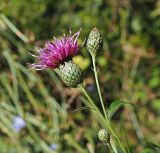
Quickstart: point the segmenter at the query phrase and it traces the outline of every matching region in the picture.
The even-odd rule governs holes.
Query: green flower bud
[[[92,56],[96,56],[98,54],[96,53],[102,50],[103,43],[103,40],[101,35],[98,29],[97,28],[93,28],[90,33],[87,40],[87,44],[86,45],[87,49]]]
[[[80,68],[80,67],[73,63],[73,61],[66,61],[68,62],[64,62],[64,64],[60,65],[61,77],[65,84],[69,87],[75,88],[82,83],[83,78],[82,76],[82,72]]]
[[[99,140],[103,142],[109,143],[110,139],[110,134],[104,129],[103,129],[99,131],[98,134]]]

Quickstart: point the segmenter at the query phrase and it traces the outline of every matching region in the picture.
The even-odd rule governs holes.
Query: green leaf
[[[154,150],[150,149],[151,148],[147,148],[142,151],[139,153],[154,153]]]
[[[110,119],[111,119],[117,110],[121,107],[125,105],[130,105],[135,107],[135,105],[131,103],[119,100],[115,100],[117,101],[113,101],[108,109],[108,115]]]
[[[154,150],[154,153],[159,153],[160,151],[160,146],[158,146],[158,145],[151,142],[147,142],[147,147],[151,149],[152,150]]]
[[[160,146],[157,145],[151,142],[147,142],[147,144],[145,145],[148,147],[139,153],[159,153],[160,151]]]
[[[78,111],[85,110],[96,110],[94,108],[90,107],[84,107],[86,106],[82,107],[76,109],[72,111],[74,113]]]

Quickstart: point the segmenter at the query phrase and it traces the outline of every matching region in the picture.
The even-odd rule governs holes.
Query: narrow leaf
[[[108,109],[108,115],[110,120],[119,108],[126,105],[130,105],[135,107],[135,105],[131,103],[119,100],[115,100],[117,101],[113,101]]]

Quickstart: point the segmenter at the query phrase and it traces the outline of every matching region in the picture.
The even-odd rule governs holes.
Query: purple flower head
[[[26,122],[19,116],[15,116],[13,119],[12,125],[16,132],[18,132],[23,128],[26,126]]]
[[[50,146],[50,147],[52,151],[56,151],[58,147],[58,144],[52,143]]]
[[[78,53],[78,49],[79,49],[77,40],[79,36],[80,32],[80,30],[72,36],[71,31],[69,36],[65,36],[65,35],[60,39],[56,39],[54,36],[54,43],[48,41],[47,43],[46,41],[45,47],[39,50],[39,54],[38,56],[39,62],[36,64],[32,64],[31,67],[36,69],[39,70],[45,69],[48,68],[54,69],[58,67],[60,66],[58,65],[65,63],[63,62],[71,58]]]

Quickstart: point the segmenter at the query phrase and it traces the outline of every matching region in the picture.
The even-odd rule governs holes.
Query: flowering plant
[[[80,32],[81,31],[79,31],[73,35],[72,35],[70,31],[70,36],[65,36],[60,39],[56,39],[54,36],[55,43],[49,42],[46,43],[44,48],[43,48],[38,51],[39,55],[37,56],[39,60],[40,61],[36,64],[31,64],[31,68],[34,68],[38,70],[41,70],[49,68],[52,69],[59,68],[59,69],[61,73],[61,77],[64,82],[67,86],[72,87],[74,88],[79,87],[84,94],[88,100],[88,104],[87,105],[95,110],[99,117],[102,125],[105,127],[101,130],[98,135],[100,140],[105,142],[111,152],[116,152],[116,151],[115,147],[112,146],[110,142],[110,136],[116,141],[112,141],[114,142],[114,146],[116,146],[115,143],[119,146],[124,153],[128,153],[127,152],[117,135],[111,125],[109,117],[103,101],[100,89],[98,77],[96,67],[96,57],[98,53],[102,50],[103,42],[102,36],[97,28],[93,28],[90,33],[87,40],[86,47],[92,58],[93,67],[98,93],[103,111],[103,113],[102,113],[88,94],[84,87],[83,82],[83,76],[80,67],[77,65],[72,61],[72,57],[76,55],[78,52],[79,48],[77,39],[78,39]]]

